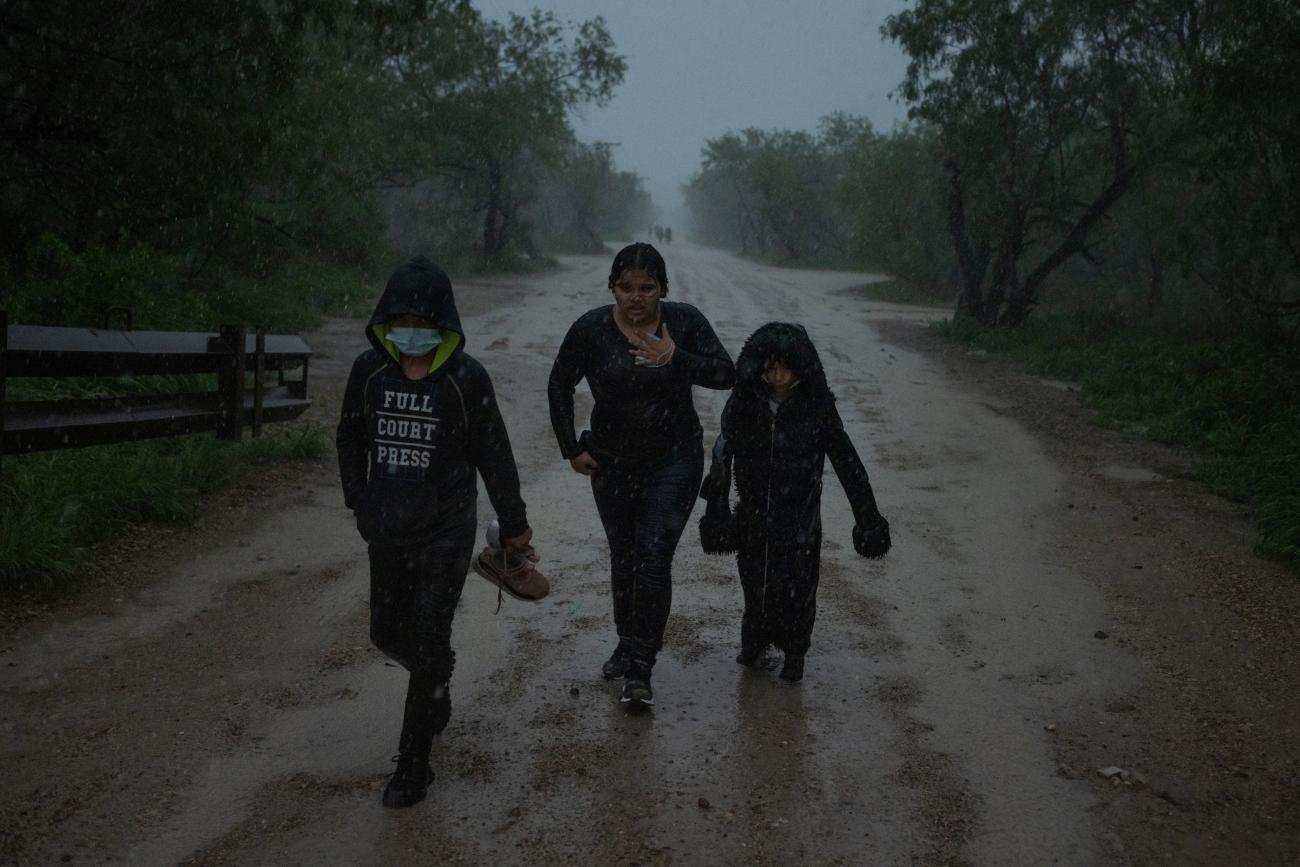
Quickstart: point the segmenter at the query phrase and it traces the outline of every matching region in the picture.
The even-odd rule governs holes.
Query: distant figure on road
[[[801,680],[815,617],[821,542],[820,502],[824,459],[829,455],[854,514],[853,546],[860,555],[881,558],[890,548],[889,526],[878,510],[868,475],[843,426],[816,350],[803,327],[792,323],[770,323],[757,330],[746,342],[737,361],[737,383],[725,406],[709,472],[700,495],[709,503],[700,524],[702,546],[710,553],[736,552],[744,600],[739,664],[754,668],[770,644],[785,652],[780,677],[791,684]],[[729,500],[733,465],[738,500],[733,518]]]
[[[702,429],[693,403],[692,386],[729,389],[736,378],[732,361],[702,313],[691,305],[663,301],[669,289],[664,259],[652,245],[637,242],[622,249],[614,258],[608,282],[615,301],[584,314],[568,330],[554,362],[548,388],[552,423],[562,453],[576,472],[590,476],[594,499],[609,543],[614,620],[619,642],[601,669],[605,679],[625,677],[620,702],[635,706],[652,704],[651,671],[662,643],[671,602],[671,564],[675,549],[695,502],[703,472]],[[575,436],[574,390],[585,377],[594,398],[590,430]]]
[[[671,227],[665,227],[663,233],[664,237],[663,239],[665,244],[671,244],[672,240],[672,231]]]
[[[422,256],[395,269],[365,331],[372,347],[355,360],[346,388],[336,440],[345,503],[355,514],[358,530],[368,544],[371,591],[371,641],[410,672],[395,770],[382,796],[385,807],[407,807],[423,799],[434,776],[429,761],[433,737],[445,728],[451,712],[449,683],[454,663],[450,629],[476,541],[477,471],[496,511],[505,548],[522,555],[532,538],[509,440],[486,369],[464,351],[465,340],[449,279],[442,269]]]

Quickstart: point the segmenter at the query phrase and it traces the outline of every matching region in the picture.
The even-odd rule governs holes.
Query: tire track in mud
[[[901,673],[907,644],[889,625],[889,604],[879,596],[867,595],[850,583],[836,564],[824,564],[821,587],[832,610],[828,619],[840,627],[839,631],[866,633],[848,649],[870,663],[873,673],[867,690],[868,705],[891,723],[890,747],[900,760],[888,778],[908,791],[908,820],[923,843],[913,850],[914,863],[952,867],[969,864],[960,854],[977,821],[977,801],[958,774],[952,757],[928,744],[927,735],[935,729],[913,713],[924,690],[917,678]]]

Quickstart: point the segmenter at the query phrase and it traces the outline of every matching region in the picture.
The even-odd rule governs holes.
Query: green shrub
[[[1201,455],[1192,475],[1219,494],[1252,505],[1261,531],[1260,551],[1300,567],[1300,386],[1300,347],[1281,338],[1243,334],[1214,338],[1125,323],[1112,315],[1078,312],[1037,316],[1019,328],[985,328],[967,319],[938,324],[939,333],[1019,362],[1038,375],[1077,381],[1103,424],[1141,433],[1157,441],[1193,448]]]
[[[271,333],[296,333],[316,327],[326,315],[360,315],[371,300],[370,280],[362,267],[339,264],[287,250],[242,261],[240,270],[228,267],[197,267],[182,256],[162,253],[141,243],[113,249],[94,244],[78,252],[53,235],[44,236],[27,250],[21,261],[0,263],[0,289],[11,324],[35,324],[80,327],[125,327],[125,318],[117,314],[106,320],[111,308],[129,309],[133,329],[214,332],[221,324],[240,323],[251,329],[261,326]]]
[[[190,323],[212,319],[212,311],[201,293],[183,287],[184,262],[180,257],[163,254],[139,244],[113,251],[96,244],[77,252],[54,235],[44,235],[28,249],[22,263],[6,263],[3,274],[4,302],[11,323],[85,327],[102,327],[109,309],[120,306],[131,310],[133,327],[179,330]],[[123,328],[122,319],[113,318],[112,327]]]
[[[8,457],[0,468],[0,596],[33,593],[52,596],[76,584],[91,562],[90,547],[131,525],[154,522],[187,522],[203,514],[204,497],[256,466],[293,459],[319,459],[330,451],[326,435],[308,427],[276,426],[262,436],[229,443],[205,434]]]
[[[210,329],[222,323],[242,323],[251,329],[261,326],[269,333],[298,333],[316,328],[324,316],[360,316],[373,300],[370,285],[364,273],[359,269],[341,267],[305,258],[267,264],[260,273],[232,274],[227,277],[221,295],[213,301],[216,318]]]

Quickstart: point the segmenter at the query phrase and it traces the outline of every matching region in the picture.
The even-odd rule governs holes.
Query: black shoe
[[[631,661],[630,656],[617,648],[611,656],[602,666],[602,677],[606,680],[612,680],[626,676],[629,670]]]
[[[425,798],[429,786],[433,780],[434,774],[426,758],[399,755],[394,757],[397,767],[388,782],[383,793],[382,803],[386,808],[404,808],[412,806]]]
[[[628,705],[630,709],[649,706],[653,704],[653,694],[650,684],[652,666],[641,660],[631,659],[628,664],[628,670],[620,697],[620,704]]]
[[[629,674],[625,680],[620,697],[620,703],[633,708],[653,705],[653,694],[648,677],[641,677]]]
[[[804,670],[804,656],[791,656],[787,655],[784,660],[779,676],[783,680],[789,683],[797,683],[802,679]]]
[[[758,664],[767,646],[750,647],[746,647],[742,645],[742,649],[736,658],[736,662],[741,665],[746,667],[753,668]]]

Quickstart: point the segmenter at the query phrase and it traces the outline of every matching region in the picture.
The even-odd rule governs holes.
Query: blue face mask
[[[444,341],[441,333],[438,329],[403,327],[395,327],[388,330],[386,337],[401,353],[411,356],[422,356],[431,352]]]

